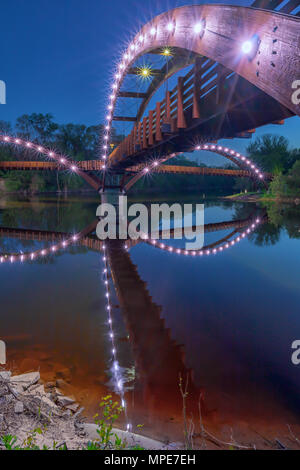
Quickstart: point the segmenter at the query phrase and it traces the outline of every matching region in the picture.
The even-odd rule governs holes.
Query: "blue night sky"
[[[188,0],[112,0],[108,1],[92,0],[1,0],[0,63],[0,79],[5,81],[7,86],[7,105],[0,105],[0,120],[15,121],[16,117],[34,112],[51,112],[58,123],[74,122],[89,125],[103,122],[108,88],[110,84],[115,63],[128,41],[142,25],[156,15],[171,8],[187,4],[203,2]],[[284,126],[267,126],[257,131],[256,135],[268,132],[285,135],[290,141],[291,145],[300,147],[299,117],[287,120]],[[229,1],[218,0],[209,3],[227,3],[249,6],[253,0]],[[236,139],[234,147],[241,150],[248,144],[249,140]]]

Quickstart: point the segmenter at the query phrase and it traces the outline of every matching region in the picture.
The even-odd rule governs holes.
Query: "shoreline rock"
[[[84,418],[80,415],[84,409],[75,401],[74,397],[69,397],[58,391],[56,383],[42,383],[39,372],[31,372],[13,376],[11,371],[0,370],[0,450],[5,448],[1,442],[1,436],[10,434],[17,437],[16,445],[24,446],[29,436],[33,437],[35,444],[41,449],[45,446],[52,450],[54,442],[63,442],[69,449],[81,449],[87,446],[88,442],[99,438],[96,424],[84,422]],[[162,442],[119,429],[115,428],[113,430],[129,447],[138,446],[148,449],[160,450],[174,447],[165,446]]]

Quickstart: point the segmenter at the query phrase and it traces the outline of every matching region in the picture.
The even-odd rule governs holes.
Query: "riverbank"
[[[0,370],[0,450],[16,450],[20,449],[35,450],[92,450],[101,449],[99,437],[99,424],[88,422],[84,416],[84,409],[75,401],[74,397],[68,397],[59,390],[59,383],[42,383],[39,372],[31,372],[13,376],[10,371]],[[231,431],[231,439],[225,440],[208,431],[202,423],[202,432],[190,437],[191,448],[200,450],[233,449],[296,449],[300,447],[300,441],[294,433],[300,431],[287,425],[285,432],[279,429],[266,434],[253,429],[246,432],[247,425],[239,425],[240,429],[239,433]],[[109,440],[104,444],[106,449],[136,450],[140,449],[153,450],[182,450],[186,448],[185,442],[164,443],[148,437],[116,428],[111,428]]]
[[[99,443],[99,426],[93,423],[87,423],[83,415],[84,408],[77,404],[74,397],[69,397],[60,392],[58,383],[51,382],[42,383],[39,372],[31,372],[18,375],[12,375],[11,371],[1,370],[0,375],[0,450],[13,450],[18,448],[25,448],[33,450],[56,450],[60,449],[71,450],[82,450],[91,448]],[[180,444],[175,447],[155,440],[116,428],[111,428],[111,439],[107,443],[107,448],[119,448],[128,449],[139,448],[159,450],[179,448]],[[116,440],[121,440],[121,445]]]
[[[223,199],[231,201],[252,202],[256,203],[261,202],[266,202],[285,203],[296,204],[296,205],[300,204],[300,198],[296,196],[292,197],[280,197],[269,195],[267,195],[263,193],[237,193],[239,194],[230,195],[222,197],[221,199]]]

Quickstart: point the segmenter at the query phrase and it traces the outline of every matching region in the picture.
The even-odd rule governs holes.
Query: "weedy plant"
[[[101,416],[98,412],[94,417],[94,421],[97,426],[97,433],[99,437],[93,441],[89,441],[81,450],[105,450],[112,449],[119,450],[128,449],[126,439],[121,439],[113,430],[113,426],[124,410],[124,409],[118,402],[113,400],[111,395],[107,395],[101,399],[101,401],[99,405],[101,409]],[[22,445],[18,445],[16,436],[8,434],[0,437],[0,441],[4,446],[6,450],[50,450],[50,448],[45,445],[41,448],[37,445],[36,440],[37,434],[45,434],[47,430],[47,425],[43,425],[43,427],[39,427],[30,432],[24,441]],[[53,450],[68,450],[66,444],[60,445],[54,441],[52,447]],[[130,447],[131,450],[143,450],[143,448],[139,446]]]

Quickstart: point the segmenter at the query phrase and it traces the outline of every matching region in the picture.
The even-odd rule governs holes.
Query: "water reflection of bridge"
[[[151,421],[154,428],[158,422],[153,422],[153,417],[157,413],[162,417],[178,416],[181,412],[181,399],[178,387],[180,374],[185,379],[189,375],[189,409],[196,413],[198,400],[201,394],[202,411],[205,417],[208,410],[206,404],[204,391],[194,382],[192,370],[186,365],[184,347],[176,342],[172,337],[170,329],[166,327],[165,321],[162,316],[162,308],[154,302],[148,290],[147,286],[138,273],[137,266],[133,264],[128,250],[124,249],[124,241],[110,241],[102,242],[93,236],[97,220],[77,234],[76,244],[96,251],[103,252],[104,245],[106,245],[107,264],[116,294],[121,308],[121,312],[129,335],[129,340],[134,356],[136,375],[134,387],[134,405],[131,400],[127,400],[127,411],[133,420],[135,415],[132,409],[147,412],[147,422]],[[71,233],[49,231],[18,229],[6,227],[0,227],[0,236],[26,241],[31,240],[41,242],[60,243],[73,237]],[[253,225],[256,213],[249,218],[206,224],[204,228],[206,232],[229,230],[233,233],[240,232]]]
[[[103,247],[104,242],[96,237],[94,233],[99,220],[95,220],[81,231],[75,235],[68,232],[62,232],[47,230],[28,229],[7,227],[0,227],[0,238],[10,238],[18,240],[57,243],[54,245],[57,249],[65,249],[69,244],[65,242],[69,240],[71,244],[84,247],[94,251],[101,251]],[[210,247],[218,245],[229,239],[234,235],[243,229],[252,225],[254,218],[249,216],[248,218],[212,223],[208,223],[201,227],[205,233],[217,232],[227,230],[233,230],[229,234],[212,244],[203,247],[202,250],[205,250]],[[4,253],[0,254],[0,259],[7,256],[8,260],[13,255],[15,261],[22,256],[22,261],[26,260],[24,253],[10,252],[12,253]],[[129,240],[123,241],[128,248],[136,245],[140,243],[149,243],[148,239],[141,238],[137,240]],[[152,234],[154,239],[165,238],[167,230],[159,229]],[[35,251],[36,255],[41,254],[44,256],[51,253],[51,247],[48,253],[45,253],[45,248]],[[176,229],[170,228],[169,233],[172,240]],[[194,231],[198,228],[194,225],[190,227]]]

